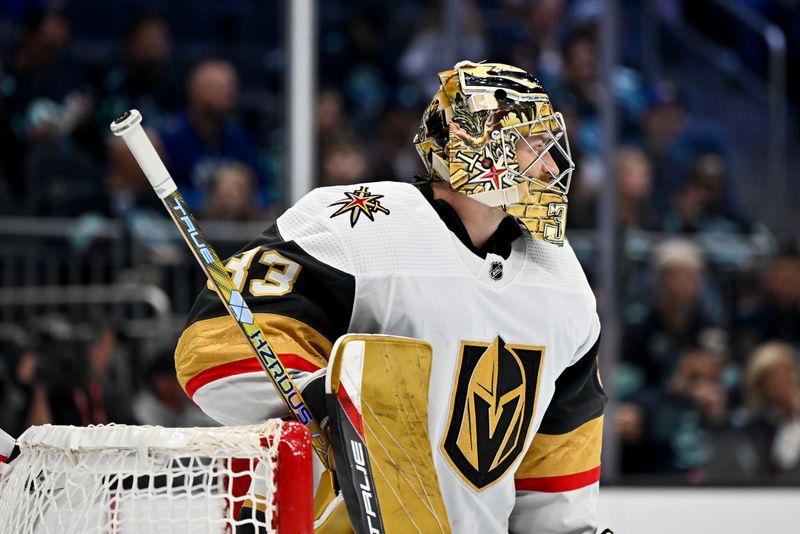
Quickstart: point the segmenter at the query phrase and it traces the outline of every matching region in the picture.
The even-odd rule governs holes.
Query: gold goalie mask
[[[534,237],[561,246],[564,242],[568,191],[574,166],[562,114],[554,112],[548,96],[536,78],[517,67],[496,63],[474,63],[465,61],[457,64],[453,69],[439,73],[441,86],[423,116],[414,144],[430,175],[435,179],[449,183],[452,189],[490,206],[498,207],[522,221]]]

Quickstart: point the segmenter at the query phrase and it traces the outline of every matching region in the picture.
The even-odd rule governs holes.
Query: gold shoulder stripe
[[[591,420],[574,430],[565,434],[555,435],[536,433],[531,445],[515,475],[517,479],[568,475],[583,472],[597,467],[600,463],[603,421],[603,416]]]
[[[255,357],[252,350],[232,317],[225,316],[197,321],[184,330],[178,342],[175,353],[175,360],[178,379],[182,387],[193,377],[207,369],[231,362]],[[255,313],[254,316],[273,348],[278,354],[287,353],[295,354],[318,367],[324,367],[333,344],[314,329],[301,321],[281,315],[266,313]]]

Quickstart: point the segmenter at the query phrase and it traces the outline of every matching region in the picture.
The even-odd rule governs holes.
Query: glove
[[[309,375],[299,388],[300,392],[307,407],[319,424],[322,432],[326,439],[330,442],[330,420],[326,402],[325,384],[327,368],[322,368]],[[330,497],[331,500],[338,494],[339,490],[338,481],[334,470],[330,474],[330,479],[332,490]],[[328,461],[330,466],[335,466],[333,455],[333,444],[331,444]]]
[[[328,413],[325,400],[325,388],[326,368],[322,368],[307,376],[305,382],[299,386],[300,392],[307,407],[318,422],[323,430],[328,426]]]

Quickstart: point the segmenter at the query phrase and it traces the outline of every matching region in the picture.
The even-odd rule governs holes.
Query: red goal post
[[[45,425],[30,428],[17,440],[21,453],[10,465],[0,484],[0,530],[13,525],[13,532],[70,534],[154,532],[185,533],[212,533],[235,532],[246,525],[251,532],[313,533],[313,499],[310,437],[307,429],[299,423],[270,420],[262,425],[231,427],[190,428],[114,425],[76,427]],[[246,502],[262,512],[246,519],[240,518],[239,509]]]

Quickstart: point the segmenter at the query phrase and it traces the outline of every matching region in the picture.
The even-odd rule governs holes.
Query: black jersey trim
[[[588,352],[577,362],[563,371],[556,381],[554,395],[537,432],[545,434],[565,434],[574,430],[589,421],[598,417],[603,414],[607,398],[599,379],[597,357],[600,340],[600,336]]]
[[[269,313],[286,316],[305,323],[331,341],[347,332],[352,314],[355,294],[355,280],[354,276],[329,265],[312,256],[294,241],[284,241],[275,222],[259,236],[243,247],[232,257],[257,247],[264,251],[274,250],[302,267],[291,292],[280,296],[254,297],[247,288],[249,281],[265,277],[269,268],[258,262],[259,252],[251,263],[242,293],[253,313]],[[228,314],[218,296],[208,288],[204,288],[197,298],[190,312],[185,328],[201,320],[222,316]],[[222,263],[228,263],[229,258]]]

